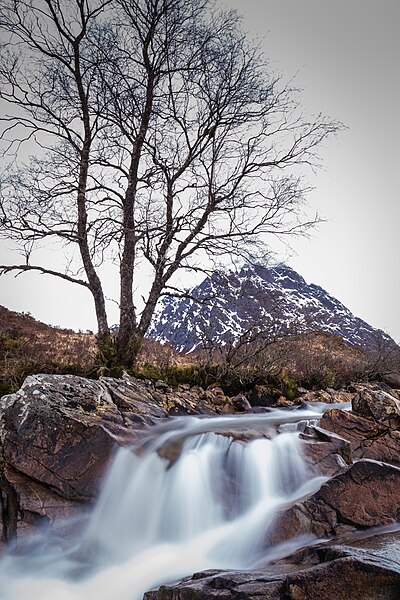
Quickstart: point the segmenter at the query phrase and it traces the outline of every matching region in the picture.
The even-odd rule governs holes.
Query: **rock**
[[[0,480],[0,485],[6,498],[3,498],[3,516],[5,531],[3,531],[3,539],[8,540],[28,534],[34,533],[45,525],[52,524],[71,517],[77,515],[81,508],[80,504],[62,498],[48,487],[37,482],[9,467],[5,467]]]
[[[351,466],[346,472],[335,477],[327,482],[310,498],[293,506],[279,515],[275,524],[267,534],[267,545],[279,543],[296,536],[304,534],[310,534],[320,537],[329,537],[360,528],[378,526],[396,523],[400,520],[400,468],[366,459],[362,459]]]
[[[327,388],[326,390],[310,391],[307,392],[301,396],[301,401],[304,403],[308,403],[321,402],[329,404],[340,403],[344,403],[351,402],[354,395],[354,393],[348,391],[342,390],[335,390],[331,388]]]
[[[269,386],[263,385],[255,385],[251,391],[249,395],[249,401],[252,407],[270,407],[275,401],[279,397],[280,393],[278,390],[272,390]]]
[[[200,600],[223,599],[248,600],[252,599],[277,600],[281,598],[280,591],[283,587],[284,578],[281,574],[274,579],[272,573],[267,573],[248,571],[243,572],[237,571],[224,572],[220,571],[206,571],[202,573],[197,573],[177,584],[162,586],[158,590],[146,592],[142,600]]]
[[[159,391],[163,393],[173,392],[171,391],[173,391],[171,387],[166,383],[164,381],[158,380],[154,382],[154,388]]]
[[[238,395],[232,398],[231,399],[231,403],[234,408],[239,412],[243,412],[252,408],[249,402],[244,395]]]
[[[98,492],[101,480],[117,445],[134,442],[136,429],[154,423],[168,414],[149,393],[147,385],[129,378],[122,380],[104,378],[99,382],[68,375],[36,375],[27,378],[18,392],[4,397],[0,400],[0,440],[2,459],[0,470],[0,499],[2,519],[2,538],[4,542],[16,535],[20,536],[44,523],[63,518],[77,510],[85,503],[91,502]]]
[[[179,384],[177,389],[181,392],[187,392],[191,389],[190,384]]]
[[[383,381],[378,381],[380,382],[374,381],[376,382],[358,383],[360,382],[354,383],[354,382],[348,385],[346,389],[350,392],[354,394],[366,391],[384,391],[397,397],[398,395],[396,390]]]
[[[395,397],[386,391],[380,390],[363,390],[354,396],[352,403],[352,409],[355,414],[372,420],[393,429],[398,429],[400,426],[400,401]]]
[[[157,451],[159,455],[167,460],[172,464],[180,457],[185,439],[184,437],[177,437],[170,440],[167,440]]]
[[[296,403],[295,402],[291,400],[289,400],[284,396],[280,396],[277,400],[275,404],[276,407],[289,407]]]
[[[7,465],[37,481],[48,486],[63,498],[84,501],[91,499],[98,492],[98,484],[103,475],[119,435],[123,436],[127,433],[122,416],[105,386],[98,382],[67,375],[59,376],[36,375],[27,378],[20,391],[1,400],[0,436],[3,458]]]
[[[336,434],[349,441],[353,458],[369,458],[375,460],[387,462],[400,467],[400,431],[386,427],[382,424],[346,411],[332,409],[324,414],[320,422],[320,427]]]
[[[400,583],[400,564],[396,557],[383,555],[379,550],[352,546],[340,546],[320,545],[307,549],[263,569],[255,571],[207,571],[197,573],[181,582],[163,586],[144,595],[144,600],[206,600],[220,598],[230,600],[330,600],[335,597],[339,600],[397,600]],[[379,546],[384,545],[386,536],[379,536]]]
[[[210,387],[209,386],[208,391],[210,391],[213,396],[220,397],[225,397],[225,395],[223,391],[220,387],[216,386],[218,387]]]
[[[400,373],[399,371],[395,371],[385,374],[383,377],[383,382],[390,386],[392,388],[398,390],[400,390]]]
[[[123,417],[124,423],[128,428],[154,424],[158,419],[169,416],[165,406],[165,395],[151,388],[152,386],[125,374],[122,379],[116,379],[107,377],[103,377],[99,380],[105,388],[120,415]]]
[[[283,597],[288,600],[330,600],[334,598],[350,600],[395,600],[398,596],[400,581],[400,573],[395,570],[385,568],[367,561],[349,557],[345,557],[328,562],[288,576],[283,585]]]
[[[315,426],[309,426],[299,435],[303,442],[302,447],[302,453],[308,468],[309,472],[316,476],[320,475],[332,477],[346,470],[351,463],[351,446],[350,442],[340,436]]]

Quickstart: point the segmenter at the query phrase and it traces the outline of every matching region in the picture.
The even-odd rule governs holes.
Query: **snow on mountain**
[[[371,350],[375,349],[379,336],[383,334],[355,316],[340,302],[317,285],[307,284],[301,276],[288,266],[267,267],[247,265],[238,272],[215,272],[182,298],[165,297],[159,304],[147,336],[163,344],[168,343],[181,352],[187,353],[203,348],[231,343],[247,332],[265,331],[272,339],[284,334],[293,334],[311,331],[321,331],[338,335],[352,345]],[[383,335],[388,342],[395,344],[389,336]]]

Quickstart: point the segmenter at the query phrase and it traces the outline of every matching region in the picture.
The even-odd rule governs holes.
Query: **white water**
[[[186,417],[173,420],[174,429],[163,430],[157,439],[138,451],[123,449],[119,450],[104,484],[103,491],[87,523],[79,525],[82,530],[74,539],[52,540],[50,533],[32,540],[32,550],[22,557],[8,555],[0,563],[0,599],[8,600],[140,600],[144,592],[165,582],[175,581],[196,571],[212,568],[249,568],[265,557],[267,551],[263,542],[266,530],[278,510],[317,490],[325,479],[309,477],[303,462],[298,432],[284,424],[321,417],[322,410],[274,411],[263,414],[205,419]],[[254,428],[280,432],[269,439],[263,438],[243,443],[228,436],[229,430],[241,431]],[[168,447],[173,449],[172,461],[162,457],[168,454]]]

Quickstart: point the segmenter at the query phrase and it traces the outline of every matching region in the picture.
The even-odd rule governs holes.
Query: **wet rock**
[[[390,524],[400,522],[400,468],[370,460],[363,459],[354,464],[344,473],[333,478],[324,484],[319,491],[310,498],[296,504],[288,510],[278,515],[277,521],[267,533],[267,545],[275,544],[302,534],[310,534],[321,537],[340,535],[358,528],[365,528]]]
[[[283,407],[290,407],[294,405],[299,403],[299,401],[288,400],[285,396],[280,396],[275,403],[275,405],[274,406],[282,408]]]
[[[63,498],[48,487],[39,483],[9,467],[5,467],[0,482],[3,491],[3,508],[2,512],[4,523],[3,539],[8,540],[34,533],[44,526],[75,516],[81,510],[81,505]]]
[[[157,451],[160,457],[165,458],[171,465],[180,457],[185,439],[184,437],[176,437],[171,440],[167,440]]]
[[[277,600],[281,598],[280,591],[283,587],[284,576],[280,575],[274,576],[270,573],[266,573],[249,571],[245,572],[235,571],[226,572],[218,571],[205,571],[194,575],[177,584],[162,586],[157,590],[147,592],[142,600],[207,600],[215,598],[223,598],[239,600],[247,600],[259,598],[263,600]]]
[[[333,598],[351,600],[397,600],[400,586],[400,564],[395,558],[383,556],[374,550],[347,546],[321,546],[310,548],[275,564],[266,566],[263,570],[253,571],[207,571],[195,574],[179,583],[163,586],[158,589],[145,593],[144,600],[206,600],[214,598],[224,598],[230,600],[329,600]]]
[[[351,463],[351,446],[350,442],[340,436],[315,426],[309,426],[299,435],[303,442],[302,449],[302,453],[308,468],[309,472],[316,476],[320,475],[332,477],[342,472],[348,468]]]
[[[388,569],[375,564],[351,557],[346,557],[331,561],[291,575],[286,578],[283,587],[284,598],[288,600],[330,600],[334,598],[342,598],[348,600],[395,600],[398,596],[400,581],[400,574],[395,570]]]
[[[354,459],[365,458],[387,462],[394,465],[400,466],[400,432],[396,429],[390,429],[383,424],[346,411],[332,409],[324,414],[320,422],[320,427],[326,430],[334,433],[344,438],[349,441],[351,448],[351,453]]]

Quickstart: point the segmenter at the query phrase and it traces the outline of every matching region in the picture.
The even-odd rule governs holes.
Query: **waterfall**
[[[212,418],[184,417],[172,419],[169,425],[153,431],[153,435],[141,447],[119,450],[105,480],[101,494],[87,521],[83,521],[75,538],[52,541],[50,533],[32,540],[32,551],[21,557],[7,555],[0,563],[0,598],[4,600],[107,600],[140,600],[144,592],[163,583],[177,580],[196,571],[212,568],[252,568],[267,552],[264,541],[265,532],[278,510],[317,490],[324,478],[310,478],[302,458],[299,432],[305,419],[319,419],[322,408],[292,411],[274,410],[266,413]]]

